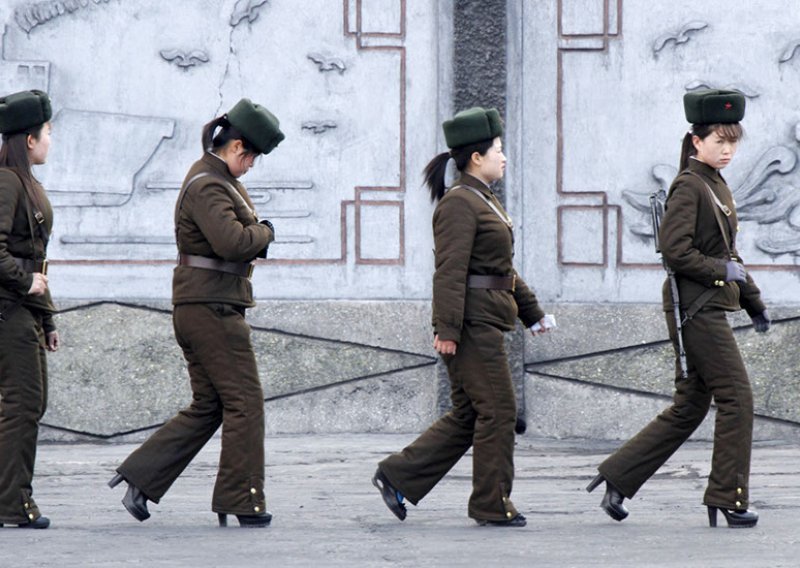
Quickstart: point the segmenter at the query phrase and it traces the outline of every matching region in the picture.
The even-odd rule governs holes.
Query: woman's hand
[[[57,351],[61,345],[60,338],[58,331],[54,331],[46,333],[46,347],[48,351],[53,352]]]
[[[440,340],[437,333],[434,338],[433,348],[439,353],[443,355],[456,355],[457,344],[455,341],[449,340]]]
[[[48,280],[44,274],[40,273],[33,273],[33,281],[30,289],[27,293],[30,295],[40,296],[46,293]]]

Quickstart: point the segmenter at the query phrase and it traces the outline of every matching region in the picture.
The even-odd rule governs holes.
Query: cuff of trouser
[[[505,511],[505,520],[510,520],[514,518],[519,514],[513,503],[508,496],[504,496],[502,499],[504,511]]]
[[[41,516],[39,509],[33,498],[30,490],[24,489],[21,492],[24,515],[26,518],[26,522],[33,522]]]

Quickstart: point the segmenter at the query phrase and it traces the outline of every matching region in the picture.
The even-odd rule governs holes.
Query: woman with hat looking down
[[[513,330],[518,316],[526,326],[547,326],[535,295],[514,270],[512,221],[490,187],[503,177],[506,161],[502,148],[503,127],[498,110],[476,107],[459,113],[442,125],[449,151],[434,157],[425,169],[425,180],[436,206],[433,216],[435,271],[433,278],[433,346],[447,366],[451,387],[452,408],[409,446],[381,461],[372,480],[389,508],[401,521],[406,517],[405,498],[416,506],[472,446],[473,450],[473,490],[467,514],[482,526],[522,527],[527,521],[510,499],[514,475],[513,454],[516,417],[515,395],[504,345],[504,332]],[[448,190],[445,186],[445,169],[452,158],[460,176]]]
[[[754,527],[759,516],[749,509],[749,482],[753,420],[753,400],[750,382],[726,313],[744,308],[752,320],[756,332],[766,332],[770,326],[770,318],[759,291],[736,249],[736,237],[739,227],[732,193],[720,173],[732,160],[743,132],[740,122],[745,112],[745,97],[737,91],[704,90],[687,93],[684,97],[685,114],[692,127],[684,138],[680,162],[680,172],[670,187],[658,236],[662,255],[677,282],[681,330],[675,318],[669,280],[663,286],[663,303],[668,331],[676,353],[676,373],[674,403],[599,466],[599,474],[586,489],[591,491],[605,480],[606,490],[600,506],[614,519],[621,522],[629,514],[622,500],[633,498],[639,489],[689,437],[703,421],[713,399],[717,406],[711,469],[703,501],[707,507],[710,526],[717,527],[717,512],[721,511],[731,528]],[[681,363],[680,338],[685,349],[685,364]]]
[[[52,109],[48,94],[32,89],[0,98],[0,132],[3,136],[0,151],[0,525],[13,524],[21,528],[47,529],[51,521],[42,515],[31,494],[39,424],[47,406],[47,365],[45,352],[58,350],[60,342],[53,320],[55,309],[51,299],[46,272],[46,250],[53,222],[53,211],[44,189],[32,174],[32,166],[44,164],[49,153]]]
[[[235,514],[241,527],[267,527],[273,515],[266,511],[264,488],[264,397],[244,311],[255,305],[250,278],[256,257],[265,259],[268,245],[275,239],[271,222],[259,219],[247,191],[237,179],[246,173],[260,154],[268,154],[284,139],[277,118],[265,108],[243,98],[228,113],[205,124],[202,138],[204,154],[188,171],[175,207],[175,227],[179,258],[173,277],[173,320],[175,335],[187,361],[193,395],[191,404],[159,429],[121,464],[109,485],[113,487],[125,480],[129,486],[122,504],[140,522],[150,517],[146,501],[158,502],[183,470],[222,424],[222,447],[212,506],[221,526],[227,526],[227,514]]]

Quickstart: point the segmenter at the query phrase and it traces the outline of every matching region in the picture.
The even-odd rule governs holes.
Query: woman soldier
[[[743,265],[735,246],[738,224],[733,196],[720,172],[732,160],[743,132],[739,122],[745,114],[745,98],[736,91],[703,90],[685,94],[684,101],[686,119],[694,125],[683,141],[679,173],[669,189],[665,212],[658,236],[664,260],[675,274],[679,292],[680,310],[684,321],[682,334],[686,355],[686,376],[682,377],[677,332],[669,283],[664,284],[663,303],[669,334],[676,352],[676,378],[673,404],[599,466],[599,475],[587,486],[589,492],[605,480],[606,492],[600,506],[613,518],[621,522],[628,514],[622,499],[633,497],[639,489],[691,435],[707,414],[712,398],[717,406],[712,464],[704,499],[711,526],[716,526],[717,511],[721,510],[730,528],[756,526],[758,514],[749,510],[749,479],[753,417],[752,387],[725,313],[745,308],[757,332],[767,332],[771,319],[760,297],[760,291]]]
[[[257,156],[270,153],[284,137],[276,117],[263,107],[243,98],[225,115],[205,124],[202,137],[204,155],[189,169],[176,204],[175,223],[179,260],[173,276],[173,321],[176,338],[187,361],[193,395],[191,405],[178,413],[124,461],[109,484],[112,488],[124,480],[129,484],[122,505],[140,522],[148,518],[147,500],[157,503],[222,423],[222,447],[212,506],[221,526],[227,526],[227,514],[235,514],[242,527],[266,527],[273,517],[266,511],[264,492],[264,399],[244,309],[255,306],[250,279],[255,258],[266,258],[267,248],[274,238],[273,226],[267,220],[259,221],[245,187],[236,180],[252,167]]]
[[[39,423],[46,410],[47,398],[47,371],[45,350],[57,351],[60,338],[53,322],[54,307],[50,295],[46,273],[46,250],[53,220],[53,211],[43,188],[33,175],[31,166],[45,163],[50,145],[51,105],[47,93],[33,90],[16,93],[0,99],[0,131],[3,137],[0,152],[0,457],[0,528],[6,523],[25,528],[45,529],[51,521],[42,515],[32,496],[32,483]]]
[[[472,446],[473,450],[473,489],[467,513],[481,525],[523,526],[527,523],[510,499],[514,474],[513,455],[516,414],[515,395],[505,350],[503,332],[513,330],[517,314],[527,327],[545,320],[535,295],[513,269],[512,222],[489,186],[503,177],[506,162],[501,140],[503,129],[498,110],[477,107],[459,113],[442,125],[449,151],[434,157],[423,172],[433,201],[439,201],[433,216],[435,271],[433,279],[433,346],[446,363],[451,384],[452,408],[407,448],[382,460],[372,480],[388,507],[402,521],[406,516],[405,497],[415,506]],[[445,173],[448,160],[452,157],[461,176],[445,194]]]

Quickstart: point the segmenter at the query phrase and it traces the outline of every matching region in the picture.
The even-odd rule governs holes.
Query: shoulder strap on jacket
[[[727,206],[722,203],[705,180],[700,175],[695,172],[687,169],[686,172],[700,180],[704,185],[711,200],[716,207],[712,207],[716,221],[721,232],[728,254],[730,259],[733,255],[732,248],[730,242],[729,232],[726,230],[727,222],[723,223],[723,219],[720,215],[720,210],[727,217],[731,216],[731,211]]]
[[[509,229],[513,229],[513,221],[508,214],[498,208],[493,202],[477,189],[468,186],[458,185],[451,188],[452,189],[464,189],[469,191],[480,197],[507,226]]]
[[[183,185],[176,202],[174,217],[176,244],[177,242],[179,217],[183,199],[187,191],[192,184],[201,179],[207,177],[213,178],[216,183],[218,183],[226,189],[234,200],[234,201],[248,209],[254,216],[255,213],[246,202],[242,196],[230,182],[220,177],[207,172],[200,172],[191,178]]]

